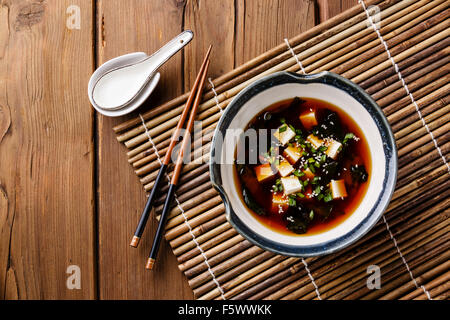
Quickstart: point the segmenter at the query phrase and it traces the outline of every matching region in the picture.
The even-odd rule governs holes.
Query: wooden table
[[[0,5],[0,299],[192,299],[193,295],[167,244],[162,245],[156,270],[148,272],[143,269],[156,223],[152,220],[144,235],[144,239],[139,249],[131,249],[128,244],[145,201],[145,193],[127,161],[123,146],[116,141],[112,127],[128,118],[108,118],[94,112],[89,103],[86,90],[89,77],[98,65],[116,56],[135,51],[153,52],[183,29],[192,29],[196,35],[184,52],[176,55],[161,70],[162,76],[158,88],[140,110],[146,110],[184,92],[190,88],[206,48],[210,43],[214,45],[209,75],[214,78],[289,38],[356,4],[357,0],[227,0],[220,1],[144,0],[59,0],[44,2],[36,0],[4,1]]]

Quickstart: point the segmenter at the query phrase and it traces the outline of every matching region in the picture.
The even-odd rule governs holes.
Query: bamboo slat
[[[450,265],[448,261],[450,242],[450,187],[448,162],[450,158],[450,18],[449,2],[445,0],[366,0],[365,5],[373,15],[378,8],[380,17],[379,34],[383,37],[384,45],[368,22],[366,14],[360,4],[288,41],[307,73],[313,73],[325,70],[336,72],[359,84],[375,99],[391,124],[398,148],[399,166],[396,189],[384,216],[366,236],[351,246],[328,256],[304,259],[285,257],[269,252],[251,244],[235,231],[226,220],[225,209],[220,197],[209,182],[209,151],[214,130],[222,112],[233,98],[248,84],[268,74],[283,70],[299,72],[298,64],[284,43],[212,81],[219,96],[215,97],[209,84],[205,88],[197,119],[202,123],[201,136],[195,138],[191,149],[195,154],[184,168],[177,194],[178,203],[171,208],[165,234],[196,297],[202,299],[318,299],[316,287],[322,299],[428,299],[448,299],[449,293]],[[187,93],[141,115],[157,150],[150,142],[139,117],[114,127],[118,140],[126,145],[128,160],[146,191],[151,191],[159,166],[158,158],[165,155],[170,137],[183,109]],[[370,263],[381,267],[383,285],[380,290],[371,290],[366,287],[367,267]],[[157,217],[162,207],[167,186],[163,186],[154,211]],[[400,80],[399,71],[415,103]],[[395,68],[386,51],[386,46],[395,64]],[[406,269],[406,260],[411,273]],[[309,275],[304,264],[308,265]]]

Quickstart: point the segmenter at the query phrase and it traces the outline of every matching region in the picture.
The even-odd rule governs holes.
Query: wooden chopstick
[[[186,128],[187,129],[182,140],[174,170],[165,201],[158,226],[155,236],[150,254],[146,265],[146,269],[150,270],[153,268],[158,251],[160,243],[164,230],[168,214],[172,200],[180,175],[181,170],[183,163],[184,154],[188,145],[188,141],[190,141],[196,115],[197,111],[202,95],[203,88],[209,66],[210,61],[208,60],[202,73],[200,83],[196,93],[196,95]]]
[[[158,186],[163,179],[172,156],[172,152],[178,140],[181,128],[182,129],[195,96],[200,83],[201,77],[204,72],[211,51],[212,45],[210,45],[201,66],[184,109],[176,127],[172,135],[170,143],[165,156],[163,160],[156,179],[141,216],[135,232],[130,244],[131,247],[137,248],[144,230],[155,199],[158,192]],[[202,89],[203,85],[200,88]]]

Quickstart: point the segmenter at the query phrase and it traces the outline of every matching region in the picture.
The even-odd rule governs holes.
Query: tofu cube
[[[296,144],[289,146],[283,151],[283,155],[287,160],[292,165],[298,162],[302,155],[302,151],[300,147]]]
[[[308,169],[303,170],[303,174],[304,173],[306,178],[312,180],[315,176],[315,174],[309,169],[311,168],[306,168]]]
[[[285,194],[288,195],[299,192],[302,190],[302,185],[297,177],[293,175],[290,176],[281,178],[281,181],[283,188]]]
[[[294,169],[288,161],[287,161],[283,158],[281,158],[278,165],[276,165],[278,172],[281,176],[282,177],[288,176],[290,174],[294,171]]]
[[[342,179],[340,180],[331,180],[330,185],[331,192],[333,199],[341,199],[347,197],[347,193],[344,180]]]
[[[324,141],[316,136],[312,134],[309,134],[306,140],[316,149],[323,145]]]
[[[287,124],[282,124],[276,131],[274,134],[274,136],[283,146],[287,144],[290,140],[294,138],[296,134],[295,133]]]
[[[304,128],[309,131],[310,130],[315,126],[318,125],[318,120],[317,122],[316,114],[315,110],[310,109],[310,110],[301,114],[299,118]]]
[[[341,149],[342,145],[341,143],[333,139],[330,139],[325,142],[325,147],[326,145],[327,149],[325,152],[326,153],[328,157],[333,158],[331,159],[336,160]]]
[[[276,192],[272,194],[272,199],[271,212],[274,214],[281,214],[287,211],[289,206],[289,198],[281,192]]]
[[[254,169],[258,182],[264,182],[271,179],[271,178],[275,177],[276,173],[277,172],[274,172],[270,164],[268,162],[267,164],[263,164],[256,167]]]

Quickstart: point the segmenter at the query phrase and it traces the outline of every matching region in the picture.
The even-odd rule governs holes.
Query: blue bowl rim
[[[326,71],[315,74],[304,75],[285,71],[281,71],[266,76],[250,84],[234,97],[222,115],[218,123],[212,140],[210,154],[210,179],[213,186],[219,193],[224,203],[227,220],[239,233],[252,243],[262,248],[282,255],[298,257],[320,256],[332,253],[345,247],[355,242],[365,235],[376,223],[381,217],[388,205],[394,191],[397,177],[397,166],[398,162],[396,144],[392,130],[385,116],[375,101],[361,87],[349,80],[337,74]],[[271,87],[289,83],[298,83],[302,84],[315,83],[327,84],[346,92],[354,98],[368,111],[375,123],[380,133],[385,154],[385,164],[386,172],[380,196],[365,218],[355,227],[342,236],[324,243],[309,245],[290,245],[276,242],[254,232],[240,220],[234,211],[222,186],[222,181],[220,173],[220,165],[213,159],[220,159],[221,148],[216,148],[216,140],[219,130],[224,137],[225,131],[238,111],[255,95]]]

